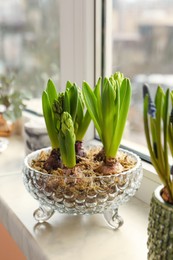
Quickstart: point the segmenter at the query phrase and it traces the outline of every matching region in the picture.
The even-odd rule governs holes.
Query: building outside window
[[[128,124],[124,135],[124,139],[123,143],[126,144],[129,140],[135,144],[146,145],[143,126],[143,108],[142,87],[144,83],[150,84],[149,85],[153,96],[158,85],[162,86],[164,90],[168,87],[173,90],[173,6],[173,1],[167,0],[148,0],[144,1],[136,0],[112,0],[111,12],[111,34],[112,40],[111,44],[112,56],[112,72],[119,71],[123,72],[125,76],[129,77],[131,79],[133,96],[128,120]]]
[[[57,85],[59,84],[60,72],[59,63],[60,65],[59,56],[60,47],[59,40],[59,0],[5,0],[0,0],[0,74],[7,75],[14,75],[15,81],[15,85],[20,89],[25,89],[30,91],[33,97],[40,97],[48,78],[50,77],[55,81]]]

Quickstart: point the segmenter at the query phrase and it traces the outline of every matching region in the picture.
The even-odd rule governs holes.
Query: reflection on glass
[[[15,84],[20,88],[25,88],[31,90],[34,97],[39,97],[46,84],[49,77],[53,79],[56,85],[59,81],[59,25],[58,4],[59,0],[0,0],[0,74],[4,74],[11,73],[15,75]]]
[[[145,144],[145,139],[143,131],[143,124],[142,113],[143,109],[142,102],[142,87],[143,83],[148,83],[151,88],[151,92],[155,93],[157,86],[160,85],[164,88],[169,87],[173,90],[173,10],[173,1],[167,0],[148,0],[144,1],[136,0],[113,0],[113,28],[112,32],[113,48],[113,63],[112,72],[119,70],[131,79],[133,88],[133,95],[129,117],[128,131],[126,131],[125,136],[132,141],[142,144]]]

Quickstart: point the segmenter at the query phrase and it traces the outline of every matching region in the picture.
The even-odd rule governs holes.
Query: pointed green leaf
[[[42,98],[42,108],[45,121],[46,126],[51,143],[52,147],[53,148],[57,148],[59,147],[59,143],[58,141],[56,129],[55,129],[53,116],[52,109],[50,103],[50,101],[48,95],[46,91],[43,91]]]
[[[69,112],[72,117],[72,118],[75,123],[75,117],[77,112],[78,100],[78,89],[76,85],[71,83],[72,82],[68,81],[67,80],[66,87],[64,102],[64,111]]]
[[[73,83],[69,81],[67,81],[66,84],[66,90],[69,90],[73,85]]]
[[[64,111],[66,111],[66,112],[70,113],[70,96],[68,91],[65,91],[64,96]]]
[[[60,151],[62,156],[62,160],[64,165],[70,168],[74,167],[76,163],[75,146],[75,138],[73,122],[71,116],[68,112],[63,112],[61,119],[61,128],[59,133],[60,147]]]
[[[83,86],[82,89],[85,102],[86,106],[91,117],[97,130],[99,136],[102,141],[102,132],[100,127],[100,123],[98,113],[97,101],[96,97],[90,87],[86,82],[83,82]]]
[[[162,135],[161,137],[162,130],[161,132],[162,126],[162,115],[163,111],[162,111],[164,99],[164,95],[163,90],[159,87],[158,86],[155,97],[156,115],[156,124],[155,128],[156,134],[156,139],[157,147],[158,159],[160,166],[162,172],[164,172],[165,163],[164,158],[164,153],[162,143]]]
[[[47,86],[46,91],[48,95],[50,103],[51,107],[52,106],[54,101],[58,96],[58,94],[55,86],[52,80],[50,78],[47,83]]]
[[[167,89],[164,102],[163,116],[163,120],[164,136],[164,151],[165,167],[165,173],[167,180],[168,180],[170,176],[170,172],[168,158],[168,129],[167,125],[168,127],[169,117],[169,89]]]
[[[78,141],[82,141],[86,132],[91,121],[91,118],[89,113],[88,110],[87,110],[80,125],[79,126],[78,131],[76,136],[76,140]]]
[[[101,110],[102,105],[101,101],[102,103],[101,98],[101,87],[102,81],[101,76],[98,80],[94,89],[94,93],[96,97],[97,101],[98,115],[99,120],[100,124],[100,127],[102,127],[103,123],[102,113]]]
[[[114,113],[114,105],[115,93],[111,84],[109,80],[107,79],[105,79],[103,84],[102,99],[102,111],[103,123],[102,128],[103,133],[102,134],[103,138],[103,142],[105,153],[107,157],[112,156],[112,154],[109,154],[110,147],[112,143],[113,135],[114,131],[113,127]]]
[[[119,118],[116,127],[116,131],[113,137],[111,149],[110,153],[115,156],[119,147],[124,130],[126,121],[127,121],[127,117],[129,109],[131,98],[131,85],[129,79],[125,78],[122,83],[121,88],[123,88],[122,92],[121,93],[124,93],[124,97],[120,94],[121,95],[120,99],[121,99],[120,109],[119,114]]]

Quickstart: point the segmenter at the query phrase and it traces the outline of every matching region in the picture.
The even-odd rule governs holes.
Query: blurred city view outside
[[[123,72],[125,76],[130,77],[132,84],[133,96],[130,109],[128,125],[124,137],[141,145],[146,144],[143,129],[143,112],[142,87],[144,83],[148,83],[150,87],[153,96],[158,85],[160,85],[165,89],[168,87],[173,90],[173,0],[147,0],[143,1],[137,0],[113,0],[113,22],[112,39],[113,43],[112,58],[113,61],[112,72],[119,71]]]
[[[53,79],[58,86],[59,80],[59,27],[58,4],[59,0],[0,0],[0,74],[7,75],[14,75],[15,79],[14,83],[17,88],[31,91],[33,97],[40,97],[49,77]]]

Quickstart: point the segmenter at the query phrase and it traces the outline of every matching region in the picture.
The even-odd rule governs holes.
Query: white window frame
[[[60,2],[60,49],[60,66],[61,76],[60,74],[61,89],[64,89],[67,79],[72,80],[70,81],[77,83],[80,87],[83,80],[88,81],[92,86],[94,83],[94,26],[94,0],[64,0]]]
[[[88,82],[93,87],[95,83],[95,24],[95,11],[96,1],[90,0],[64,0],[59,3],[60,13],[60,90],[64,90],[67,79],[81,87],[84,80]],[[94,138],[94,128],[93,124],[91,124],[87,133],[84,140],[89,140]]]
[[[101,12],[102,8],[100,0],[64,0],[60,2],[60,69],[61,73],[60,80],[60,89],[63,90],[67,80],[72,80],[70,81],[75,82],[80,86],[82,86],[82,81],[85,80],[92,86],[94,86],[96,80],[101,74],[101,59],[100,55],[101,41],[100,33],[101,23]],[[156,174],[154,169],[151,164],[143,162],[144,175],[141,187],[137,193],[136,197],[149,204],[153,191],[160,183],[158,176]],[[111,57],[112,43],[111,27],[112,1],[108,0],[104,0],[106,11],[106,30],[103,35],[106,35],[104,43],[104,55],[102,58],[106,59],[104,71],[104,76],[112,74],[112,61]],[[86,140],[94,139],[94,128],[92,124],[87,133]]]

